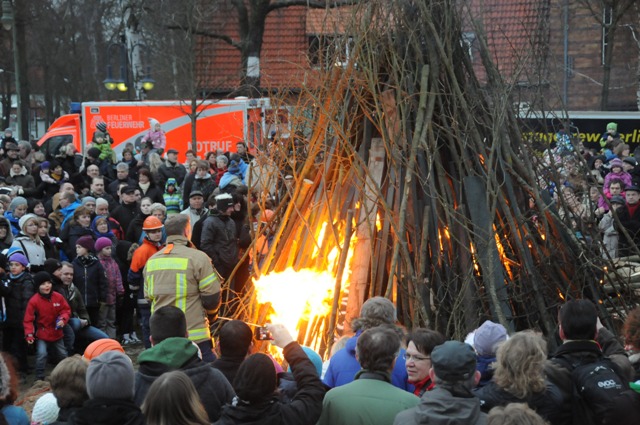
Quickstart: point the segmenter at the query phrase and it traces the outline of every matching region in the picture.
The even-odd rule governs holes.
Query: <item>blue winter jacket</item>
[[[334,354],[330,361],[329,366],[323,380],[326,385],[332,388],[347,384],[353,381],[356,373],[360,371],[361,367],[355,356],[357,339],[363,331],[358,331],[355,336],[348,340],[345,347]],[[397,358],[395,366],[392,372],[392,383],[394,386],[407,391],[413,392],[414,388],[413,385],[409,384],[406,369],[404,356],[405,350],[401,349],[400,353]]]

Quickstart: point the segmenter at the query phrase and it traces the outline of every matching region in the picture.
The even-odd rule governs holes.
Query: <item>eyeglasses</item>
[[[406,362],[411,362],[409,361],[418,362],[427,360],[431,360],[431,356],[427,356],[413,355],[405,353],[403,356]]]

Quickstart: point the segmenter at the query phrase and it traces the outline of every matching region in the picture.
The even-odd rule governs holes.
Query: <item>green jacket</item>
[[[144,351],[138,356],[138,363],[151,362],[161,363],[172,370],[175,370],[180,368],[195,355],[197,354],[198,350],[189,339],[178,337],[173,337],[165,339],[151,348]]]
[[[348,425],[353,424],[388,425],[392,424],[397,413],[415,406],[420,402],[419,398],[410,392],[399,389],[390,383],[390,374],[361,370],[356,376],[355,380],[348,384],[331,389],[324,397],[322,413],[317,425]]]

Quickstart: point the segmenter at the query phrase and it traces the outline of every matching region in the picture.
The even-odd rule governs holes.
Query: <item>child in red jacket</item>
[[[47,351],[49,347],[53,348],[60,360],[67,357],[63,339],[63,327],[68,323],[71,313],[70,307],[62,295],[52,290],[51,276],[45,271],[34,274],[34,287],[39,291],[32,296],[28,303],[23,322],[26,341],[30,345],[36,342],[36,380],[43,380],[47,357]],[[33,338],[35,333],[37,341]]]

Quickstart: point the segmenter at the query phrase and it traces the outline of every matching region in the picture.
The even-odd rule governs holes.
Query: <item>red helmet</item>
[[[148,230],[162,229],[164,227],[163,224],[157,217],[153,216],[149,216],[144,220],[143,225],[143,230],[147,231]]]

